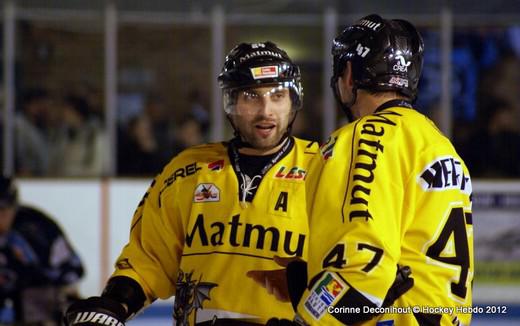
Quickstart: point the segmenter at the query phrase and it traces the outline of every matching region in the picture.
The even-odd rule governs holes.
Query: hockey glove
[[[299,325],[295,322],[290,320],[284,319],[272,318],[267,321],[266,326],[295,326]]]
[[[65,314],[65,325],[69,326],[76,325],[86,326],[99,325],[106,325],[125,326],[124,322],[127,314],[126,310],[122,304],[112,299],[105,297],[91,297],[87,299],[77,301],[68,308]]]

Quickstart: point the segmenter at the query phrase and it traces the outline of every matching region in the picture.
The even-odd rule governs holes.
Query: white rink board
[[[96,295],[100,293],[103,282],[108,275],[102,275],[101,269],[103,252],[111,272],[112,265],[122,248],[128,240],[129,229],[133,213],[152,179],[108,179],[106,200],[108,204],[107,214],[102,217],[102,181],[97,179],[19,179],[19,184],[21,201],[43,209],[56,219],[66,232],[68,237],[81,256],[87,269],[87,274],[81,283],[80,288],[81,294],[85,296]],[[489,284],[482,285],[475,283],[474,302],[498,302],[502,300],[509,302],[520,303],[520,289],[513,285],[506,286]],[[492,191],[508,193],[520,192],[520,182],[473,182],[474,192],[487,192]],[[108,231],[106,248],[101,248],[102,243],[101,238],[103,229]],[[478,218],[478,212],[474,212],[474,218]],[[486,216],[494,216],[488,211]]]

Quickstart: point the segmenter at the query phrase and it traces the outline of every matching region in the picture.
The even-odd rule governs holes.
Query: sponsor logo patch
[[[305,309],[318,321],[327,311],[327,307],[332,305],[348,288],[339,278],[330,272],[326,272],[317,283],[313,287],[309,296],[304,304]]]
[[[219,160],[208,164],[208,168],[212,171],[219,171],[223,169],[224,165],[224,160]]]
[[[210,183],[204,183],[198,185],[194,193],[194,202],[216,202],[220,201],[220,191],[214,184]]]
[[[401,55],[399,55],[394,58],[398,61],[397,62],[393,67],[393,70],[396,71],[403,72],[407,72],[408,68],[411,64],[411,62],[410,61],[406,61],[404,57]]]
[[[285,166],[281,166],[277,173],[275,174],[275,178],[282,179],[283,179],[304,180],[306,175],[306,171],[296,166],[289,169]]]
[[[273,78],[278,77],[278,66],[262,66],[264,67],[260,67],[250,68],[253,78],[256,79]]]
[[[331,138],[333,137],[329,137],[325,143],[320,146],[320,151],[322,156],[324,160],[328,160],[329,158],[333,156],[333,151],[337,137]]]
[[[389,81],[389,83],[395,85],[403,87],[408,87],[409,85],[408,80],[404,78],[396,77],[391,77]]]
[[[470,195],[472,192],[472,185],[470,177],[465,175],[463,169],[462,162],[458,159],[451,156],[443,156],[445,157],[440,157],[429,163],[427,165],[424,169],[418,176],[417,181],[424,191],[441,191],[454,189],[458,189],[463,193]]]

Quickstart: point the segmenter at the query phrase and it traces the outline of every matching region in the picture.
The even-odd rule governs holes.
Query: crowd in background
[[[201,103],[195,92],[191,99],[192,106],[184,113],[179,121],[172,120],[172,109],[168,107],[162,98],[156,95],[150,95],[145,99],[143,109],[141,113],[130,117],[126,122],[119,124],[118,128],[117,170],[120,175],[130,175],[134,176],[145,175],[152,175],[158,173],[162,167],[178,153],[188,147],[207,141],[209,126],[209,113]]]
[[[109,154],[108,147],[109,142],[102,112],[96,108],[95,101],[84,94],[70,93],[61,96],[54,94],[43,88],[33,88],[23,92],[18,103],[14,121],[15,157],[15,171],[18,176],[94,177],[107,175],[109,170],[108,163]],[[158,95],[147,95],[141,110],[127,119],[119,121],[117,132],[117,174],[124,176],[147,176],[156,174],[175,155],[187,147],[205,142],[209,131],[209,114],[195,91],[191,96],[192,105],[177,122],[173,117],[171,110]]]
[[[520,178],[520,29],[512,28],[508,30],[478,30],[474,32],[459,32],[454,35],[451,61],[452,65],[451,85],[453,126],[451,132],[451,138],[458,152],[464,159],[473,177],[484,178]],[[422,79],[419,84],[420,94],[417,104],[418,109],[438,122],[441,87],[439,37],[439,33],[424,31],[425,46],[431,49],[426,52]]]
[[[15,157],[15,170],[18,176],[96,176],[103,175],[107,167],[106,161],[108,156],[106,152],[107,138],[99,113],[84,95],[71,93],[57,96],[42,88],[34,88],[23,91],[17,103],[17,108],[14,121]]]
[[[130,110],[124,101],[120,101],[117,120],[116,153],[109,152],[109,137],[104,116],[103,97],[102,91],[89,87],[72,87],[73,91],[50,91],[44,85],[38,88],[26,88],[18,86],[14,122],[14,135],[15,171],[18,176],[85,177],[105,176],[110,174],[110,157],[116,155],[116,176],[154,176],[175,155],[187,147],[209,141],[210,119],[208,108],[208,89],[203,92],[195,88],[185,94],[182,104],[168,102],[163,94],[152,87],[144,91],[137,90],[140,99],[136,108]],[[458,151],[466,161],[474,177],[503,178],[520,178],[520,34],[513,28],[509,30],[462,33],[455,34],[452,55],[452,92],[453,126],[451,136]],[[439,32],[423,31],[426,46],[430,48],[425,59],[423,78],[419,85],[421,95],[418,100],[416,107],[439,123],[441,87]],[[303,108],[296,120],[293,134],[308,139],[321,141],[321,100],[308,95],[313,85],[304,83],[305,98]],[[305,69],[302,76],[305,83]]]

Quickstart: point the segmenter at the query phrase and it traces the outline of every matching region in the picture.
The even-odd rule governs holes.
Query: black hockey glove
[[[396,274],[396,278],[388,291],[382,305],[384,307],[388,307],[392,306],[396,299],[401,296],[413,287],[414,283],[414,279],[410,277],[412,272],[410,266],[404,266],[402,267],[398,265],[398,269]]]
[[[122,304],[112,299],[105,297],[89,297],[91,298],[77,301],[68,308],[65,314],[65,326],[79,325],[83,326],[100,325],[106,325],[125,326],[124,322],[125,322],[127,313]]]
[[[288,264],[286,271],[288,291],[293,308],[294,311],[297,311],[297,307],[300,300],[307,286],[308,281],[307,270],[307,263],[301,260],[297,260]]]
[[[284,319],[272,318],[267,321],[266,326],[295,326],[299,325],[295,322],[290,320]]]

